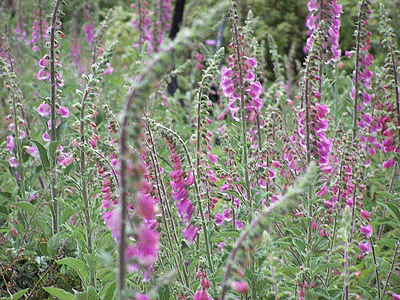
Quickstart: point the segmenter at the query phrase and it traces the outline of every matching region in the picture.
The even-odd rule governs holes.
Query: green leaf
[[[9,297],[5,300],[15,300],[19,299],[23,296],[28,292],[29,288],[26,288],[26,289],[19,291],[13,294],[12,297]]]
[[[47,153],[46,149],[42,144],[35,140],[32,140],[33,143],[35,143],[38,149],[42,165],[45,172],[47,173],[47,172],[50,168],[50,164]]]
[[[162,300],[169,300],[170,298],[170,289],[169,285],[163,285],[159,290],[159,299]]]
[[[89,279],[89,273],[88,268],[85,262],[81,260],[74,258],[70,257],[66,257],[56,262],[59,264],[67,265],[67,266],[71,267],[77,271],[82,280],[83,281],[87,283]]]
[[[10,229],[12,228],[7,227],[0,227],[0,233],[6,233],[12,230]]]
[[[391,200],[395,200],[396,197],[392,194],[388,192],[384,191],[377,191],[376,193],[384,198],[390,199]]]
[[[386,208],[396,220],[396,223],[400,224],[400,208],[392,203],[388,202],[387,203],[378,201],[376,202],[382,206],[386,207]]]
[[[99,296],[98,296],[97,292],[93,286],[88,286],[87,295],[87,300],[99,300]]]
[[[52,141],[51,143],[50,141],[49,148],[49,156],[50,158],[54,158],[55,154],[57,149],[60,144],[60,141]]]
[[[68,219],[74,212],[74,210],[70,207],[65,207],[62,213],[61,220],[60,218],[61,223],[65,223]]]
[[[58,288],[52,287],[43,287],[44,290],[53,296],[54,296],[61,300],[74,300],[74,296],[70,293],[69,293],[64,290]]]
[[[99,300],[99,296],[98,296],[96,291],[94,287],[89,285],[87,291],[83,292],[79,292],[75,294],[74,300]]]
[[[105,289],[105,293],[104,295],[103,300],[113,300],[116,288],[116,282],[111,282],[113,283],[108,284]]]
[[[338,262],[329,262],[331,263],[327,263],[319,264],[313,271],[314,274],[317,274],[322,271],[329,268],[340,268],[341,266],[342,265]]]
[[[23,208],[24,209],[29,213],[32,215],[36,213],[37,212],[37,208],[35,206],[28,202],[17,202],[10,205],[12,205]]]

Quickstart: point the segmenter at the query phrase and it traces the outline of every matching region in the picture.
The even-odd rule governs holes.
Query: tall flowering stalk
[[[254,58],[247,56],[247,52],[244,46],[244,36],[241,29],[238,24],[238,16],[236,10],[238,6],[237,1],[231,1],[231,6],[232,40],[230,46],[235,51],[229,58],[229,68],[223,67],[221,77],[221,85],[224,95],[229,98],[229,109],[235,121],[241,121],[242,128],[243,163],[246,195],[247,204],[251,213],[253,212],[253,205],[251,193],[251,185],[248,164],[248,141],[247,132],[248,128],[247,121],[256,122],[258,118],[263,105],[260,95],[262,91],[262,87],[259,81],[256,80],[255,73],[255,69],[258,63]]]
[[[361,98],[364,104],[370,104],[371,96],[365,91],[371,89],[372,85],[371,80],[373,73],[367,68],[372,65],[372,57],[368,51],[370,47],[370,37],[371,33],[367,30],[369,23],[369,16],[371,13],[370,9],[371,1],[367,0],[362,0],[358,17],[356,36],[355,62],[354,81],[354,86],[350,94],[350,98],[354,101],[353,114],[353,142],[357,138],[358,124],[358,113],[362,108],[359,102],[360,102]]]

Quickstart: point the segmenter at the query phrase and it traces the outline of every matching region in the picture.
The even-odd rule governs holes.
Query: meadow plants
[[[39,0],[33,5],[2,6],[1,15],[6,21],[0,43],[2,117],[0,163],[0,299],[190,299],[197,300],[220,299],[400,299],[400,210],[399,199],[400,123],[397,39],[384,5],[365,0],[358,2],[353,48],[342,51],[340,47],[341,17],[346,14],[340,0],[310,0],[307,5],[309,15],[304,21],[308,29],[302,70],[296,78],[292,75],[293,54],[280,53],[271,35],[266,41],[254,38],[258,15],[236,0],[206,5],[178,0],[174,11],[170,0],[138,1],[131,5],[121,1],[108,10],[101,0],[88,4],[57,0],[50,3]],[[265,58],[269,49],[276,81],[268,81]],[[373,59],[371,44],[382,54],[383,59]],[[379,31],[371,29],[370,23],[378,21]],[[184,18],[173,16],[185,9]],[[172,92],[171,83],[179,87]]]

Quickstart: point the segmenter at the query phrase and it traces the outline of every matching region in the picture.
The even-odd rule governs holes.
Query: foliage
[[[400,299],[400,211],[399,207],[400,115],[397,26],[390,18],[398,8],[394,2],[377,3],[328,0],[294,1],[187,1],[177,38],[169,39],[175,4],[168,0],[137,1],[132,5],[125,1],[55,1],[49,3],[38,0],[31,5],[27,2],[2,2],[0,16],[4,22],[0,39],[1,125],[0,135],[0,299],[138,299]]]

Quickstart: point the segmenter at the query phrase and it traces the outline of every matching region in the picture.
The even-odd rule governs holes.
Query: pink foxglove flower
[[[136,204],[137,206],[139,215],[143,218],[147,220],[151,220],[154,219],[155,213],[155,209],[156,201],[153,196],[150,195],[150,193],[144,194],[140,191],[137,194]]]
[[[38,151],[36,147],[34,146],[31,146],[27,147],[25,151],[30,155],[33,157],[36,157],[38,153]]]
[[[10,157],[8,160],[8,161],[10,165],[10,167],[16,167],[18,166],[18,162],[16,158],[14,157]]]
[[[393,291],[392,294],[392,299],[395,300],[400,300],[400,294],[395,294]]]
[[[197,234],[200,229],[191,224],[189,224],[182,232],[183,235],[186,240],[191,243],[193,242]]]
[[[368,237],[371,237],[373,232],[373,229],[371,225],[369,224],[365,226],[361,226],[360,229],[360,231]]]
[[[51,111],[51,106],[45,102],[42,102],[42,104],[40,104],[37,110],[39,114],[43,117],[45,117],[49,115]]]
[[[15,138],[11,135],[10,134],[7,138],[7,147],[6,145],[7,150],[11,151],[9,152],[12,153],[15,146],[14,139]]]
[[[361,240],[358,244],[358,248],[364,253],[368,253],[367,254],[371,252],[371,247],[369,242],[368,241],[364,243],[361,242]]]
[[[43,69],[40,69],[37,75],[37,78],[40,80],[45,80],[49,78],[50,76],[50,72]]]
[[[59,107],[61,108],[57,108],[56,111],[58,113],[63,117],[65,118],[69,118],[70,114],[69,109],[66,107]]]
[[[159,235],[157,231],[151,228],[146,224],[142,223],[139,228],[137,234],[138,232],[138,238],[137,243],[135,246],[137,250],[136,256],[139,263],[146,266],[150,266],[155,263],[157,259],[159,247]]]
[[[231,284],[232,289],[237,292],[241,294],[246,293],[248,290],[248,286],[246,281],[232,281]]]

